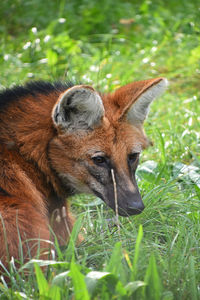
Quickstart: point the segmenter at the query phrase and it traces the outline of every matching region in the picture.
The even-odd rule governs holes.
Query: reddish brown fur
[[[91,160],[88,156],[90,149],[97,148],[111,156],[119,172],[126,174],[128,170],[125,158],[135,144],[140,144],[143,149],[149,144],[140,126],[134,128],[128,123],[119,121],[133,102],[139,97],[142,92],[161,79],[157,79],[128,85],[111,94],[102,96],[105,109],[105,115],[101,127],[97,128],[88,134],[78,135],[64,133],[61,128],[55,129],[51,116],[53,108],[61,93],[53,92],[47,95],[36,95],[43,101],[35,101],[34,97],[30,96],[10,104],[0,112],[0,186],[8,195],[0,194],[0,211],[1,215],[0,226],[0,258],[6,264],[12,256],[19,259],[19,238],[21,239],[25,259],[28,255],[27,246],[31,249],[31,256],[35,256],[37,248],[35,244],[41,238],[40,247],[43,251],[51,246],[48,241],[52,240],[49,229],[50,224],[62,245],[67,241],[69,232],[65,225],[66,221],[71,232],[73,224],[73,219],[65,202],[65,197],[68,195],[60,179],[52,169],[52,165],[59,172],[74,175],[80,182],[87,183],[88,176],[81,167],[77,165],[77,160],[84,160],[91,164]],[[65,220],[61,218],[59,222],[56,218],[64,205],[66,211],[64,215]],[[35,239],[36,241],[26,242],[30,239]],[[72,144],[74,150],[71,152]]]
[[[9,257],[13,256],[19,259],[18,245],[19,247],[19,240],[16,221],[17,222],[22,241],[32,238],[39,239],[50,240],[49,224],[49,217],[48,210],[51,212],[54,205],[51,194],[54,189],[61,197],[63,193],[59,180],[55,177],[50,168],[47,159],[46,152],[48,143],[56,133],[51,120],[51,111],[54,104],[58,97],[58,95],[52,93],[49,97],[42,95],[44,106],[42,106],[32,98],[24,99],[15,104],[15,102],[7,108],[6,114],[3,112],[0,116],[2,120],[0,124],[1,130],[0,161],[0,186],[11,196],[5,197],[0,195],[0,210],[4,224],[7,246]],[[4,262],[7,255],[5,243],[2,243],[0,250],[0,257]],[[40,248],[49,248],[49,243],[40,242]],[[2,225],[0,225],[0,241],[4,240],[3,236]],[[27,246],[24,241],[24,256],[27,252]],[[37,162],[38,168],[35,167],[33,162]],[[31,255],[36,253],[34,248]],[[18,210],[18,217],[16,213],[16,207]],[[53,224],[54,231],[57,231]],[[66,236],[61,238],[66,240]],[[70,228],[73,226],[69,224]]]

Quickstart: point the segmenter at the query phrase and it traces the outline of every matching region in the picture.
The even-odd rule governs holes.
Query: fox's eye
[[[98,165],[103,165],[101,164],[106,163],[106,158],[103,156],[95,156],[93,157],[92,158],[93,162]]]
[[[130,155],[129,153],[128,159],[131,164],[135,162],[135,160],[136,162],[139,157],[139,153],[131,153]]]

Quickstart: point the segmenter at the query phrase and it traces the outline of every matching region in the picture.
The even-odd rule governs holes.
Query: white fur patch
[[[90,180],[89,185],[86,185],[88,184],[82,182],[78,179],[72,175],[70,174],[61,173],[59,175],[63,182],[67,186],[69,186],[77,192],[80,193],[93,194],[95,193],[91,190],[93,189],[96,190],[104,196],[104,189],[102,185],[99,182]],[[105,201],[106,203],[106,200]]]
[[[60,176],[60,177],[64,183],[68,186],[70,185],[70,187],[74,189],[76,191],[80,193],[87,193],[91,194],[92,192],[87,185],[83,183],[72,175],[63,173],[58,175]]]
[[[147,116],[149,111],[149,107],[152,101],[156,98],[160,96],[166,89],[168,85],[168,83],[167,79],[162,79],[162,80],[145,91],[133,104],[128,111],[127,116],[127,120],[132,124],[139,124],[143,123],[143,122]]]
[[[94,127],[99,125],[104,114],[104,108],[101,97],[98,94],[98,93],[91,88],[83,86],[74,86],[65,92],[61,97],[60,101],[56,105],[53,110],[52,116],[53,120],[56,125],[60,125],[65,128],[69,131],[84,130],[91,129]]]

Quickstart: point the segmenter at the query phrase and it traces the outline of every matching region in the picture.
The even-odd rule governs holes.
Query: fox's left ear
[[[84,131],[91,130],[100,125],[104,114],[104,107],[100,96],[91,86],[81,85],[77,85],[65,91],[59,98],[52,111],[52,116],[53,122],[55,126],[72,133],[75,133],[79,131]]]
[[[119,107],[118,114],[118,119],[125,119],[129,122],[134,125],[139,125],[143,123],[148,114],[150,104],[153,100],[161,95],[165,90],[168,84],[167,79],[163,78],[158,78],[154,79],[146,80],[131,83],[120,88],[112,95],[114,103]]]

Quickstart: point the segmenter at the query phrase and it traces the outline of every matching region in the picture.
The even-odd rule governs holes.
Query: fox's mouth
[[[141,205],[141,207],[140,208],[132,207],[128,207],[124,209],[125,208],[119,207],[118,208],[118,214],[121,216],[127,217],[133,215],[137,215],[141,213],[143,212],[141,211],[143,211],[145,207]]]
[[[118,203],[118,213],[120,216],[127,217],[132,215],[136,215],[141,214],[145,207],[143,203],[140,195],[139,192],[134,194],[135,197],[131,197],[133,198],[132,201],[130,201],[130,197],[126,202],[125,200],[122,206],[121,202],[123,202],[119,200]],[[107,198],[106,199],[97,191],[93,190],[93,192],[96,196],[104,201],[112,210],[116,212],[114,197],[113,197],[111,201]]]
[[[144,209],[145,208],[143,202],[139,203],[136,203],[132,206],[122,206],[118,205],[118,213],[120,216],[127,217],[133,215],[137,215],[141,213]],[[114,205],[111,203],[112,204],[108,206],[111,207],[116,213],[115,207],[115,203]]]

